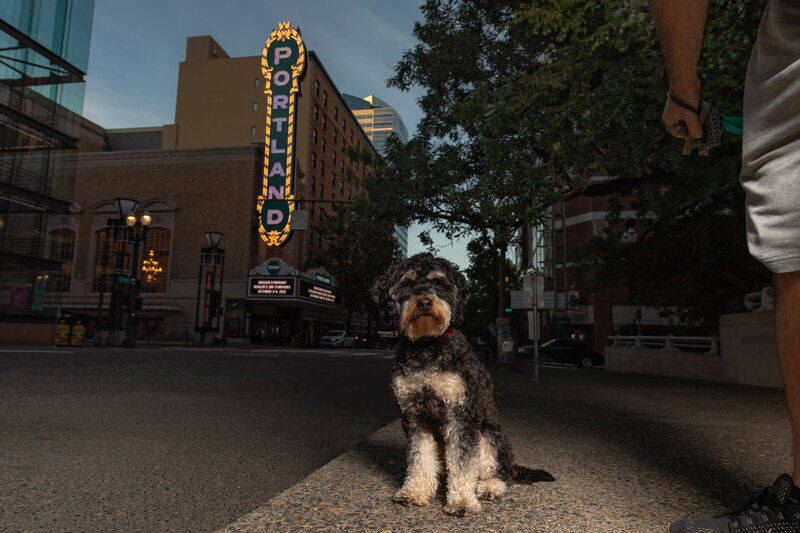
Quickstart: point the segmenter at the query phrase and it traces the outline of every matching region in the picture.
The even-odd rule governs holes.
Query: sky
[[[107,129],[158,126],[173,123],[179,64],[185,57],[186,38],[192,36],[211,35],[232,58],[261,55],[266,39],[279,22],[288,21],[300,29],[308,50],[314,50],[341,92],[363,97],[373,93],[396,109],[412,135],[423,114],[416,101],[422,93],[419,88],[407,92],[385,87],[403,53],[415,44],[412,32],[415,21],[421,19],[420,0],[293,0],[281,2],[273,0],[137,0],[133,3],[114,0],[96,0],[84,101],[84,116]],[[464,267],[468,264],[464,242],[453,243],[439,234],[435,239],[439,254]],[[415,225],[409,229],[409,255],[423,250],[417,236],[422,228]]]

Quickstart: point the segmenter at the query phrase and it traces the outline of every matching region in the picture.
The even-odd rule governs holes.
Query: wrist
[[[683,99],[694,103],[698,103],[700,99],[701,82],[698,76],[695,74],[691,76],[670,76],[669,88],[672,92],[674,94]]]

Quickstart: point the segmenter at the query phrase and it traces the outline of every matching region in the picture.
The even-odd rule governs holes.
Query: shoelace
[[[797,516],[797,512],[790,509],[786,504],[781,502],[772,492],[771,487],[767,487],[757,498],[740,510],[729,514],[733,523],[740,527],[773,521],[777,519],[800,524]]]

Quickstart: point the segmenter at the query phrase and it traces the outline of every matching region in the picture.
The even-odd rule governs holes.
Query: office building
[[[0,342],[7,342],[9,333],[17,334],[16,341],[47,338],[63,291],[68,290],[72,275],[76,232],[73,222],[77,207],[72,203],[78,138],[80,133],[85,73],[87,69],[94,0],[63,0],[56,2],[25,0],[7,0],[0,3],[0,47],[3,51],[0,60],[0,331]]]
[[[362,99],[352,95],[344,94],[343,99],[348,106],[377,151],[383,157],[386,153],[386,141],[393,133],[403,143],[408,142],[409,138],[407,130],[401,116],[390,106],[385,102],[372,94]],[[399,245],[403,258],[408,256],[408,230],[395,225],[394,236]]]

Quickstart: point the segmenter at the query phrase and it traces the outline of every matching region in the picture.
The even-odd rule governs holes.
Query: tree
[[[312,262],[322,265],[336,277],[338,286],[342,292],[343,304],[348,311],[345,328],[349,330],[353,313],[367,314],[370,320],[376,315],[370,295],[373,280],[394,260],[398,257],[399,252],[397,244],[392,235],[393,227],[391,222],[384,217],[379,219],[366,218],[355,208],[346,209],[342,206],[339,212],[333,215],[322,214],[317,229],[328,244],[321,252],[312,256]]]
[[[594,241],[588,258],[599,262],[608,282],[619,251],[639,268],[653,266],[637,279],[663,275],[663,262],[632,262],[649,250],[687,259],[673,265],[674,279],[694,288],[689,305],[707,309],[699,314],[708,319],[711,308],[755,283],[764,270],[747,257],[740,226],[729,221],[741,220],[742,204],[738,184],[739,139],[728,135],[710,158],[681,157],[680,142],[665,134],[659,118],[666,88],[663,64],[651,17],[643,0],[537,0],[522,3],[508,0],[429,0],[421,7],[424,19],[413,28],[418,43],[403,55],[389,83],[403,90],[417,84],[426,91],[420,102],[425,116],[412,140],[404,147],[391,142],[386,163],[374,177],[383,184],[372,197],[376,209],[400,219],[427,222],[449,235],[484,234],[499,257],[503,257],[517,227],[541,223],[546,207],[563,198],[590,191],[594,175],[611,176],[603,191],[630,197],[638,222],[650,230],[633,246],[621,248],[611,239]],[[764,2],[717,1],[712,3],[701,71],[704,97],[732,115],[739,113],[745,68]],[[652,284],[642,293],[667,306],[688,295]],[[705,269],[724,269],[718,277],[703,275]],[[666,235],[681,235],[655,243],[645,242]],[[632,272],[619,269],[617,279]]]

